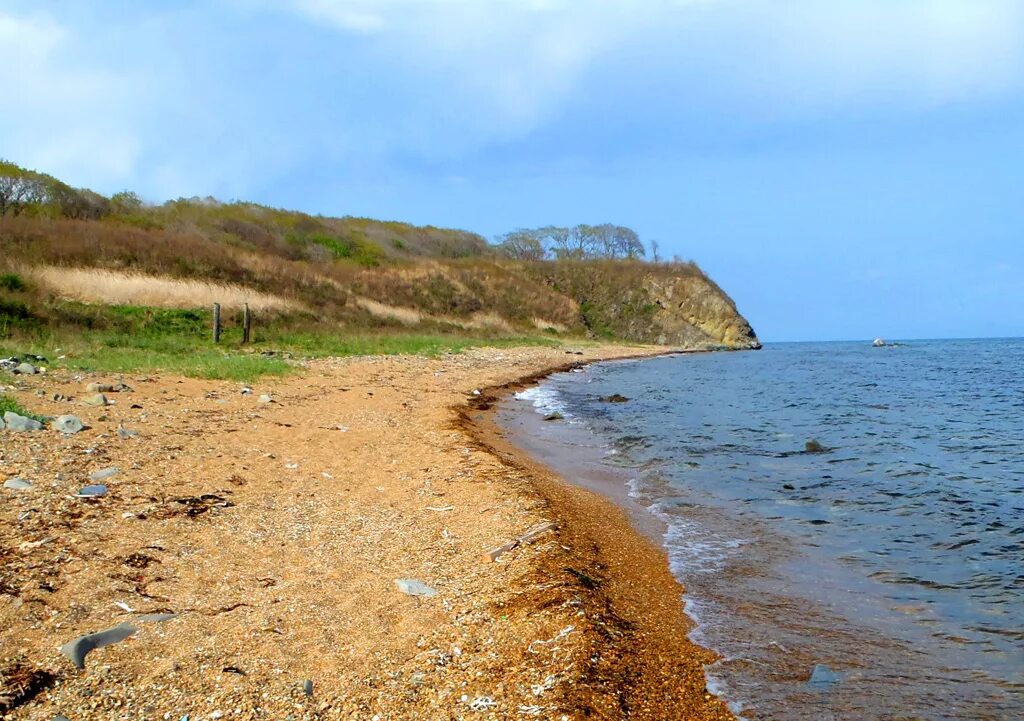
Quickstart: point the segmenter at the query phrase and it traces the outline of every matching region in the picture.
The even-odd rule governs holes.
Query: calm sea
[[[570,479],[598,487],[652,520],[637,519],[664,542],[674,572],[687,588],[687,608],[698,624],[694,639],[720,652],[723,660],[708,669],[710,685],[747,719],[1024,720],[1024,340],[913,341],[897,347],[873,348],[869,343],[768,344],[761,352],[703,354],[601,364],[555,376],[505,404],[499,416],[515,440]],[[630,398],[618,404],[601,399],[614,393]],[[811,439],[825,452],[805,452]],[[564,420],[540,420],[556,410]]]

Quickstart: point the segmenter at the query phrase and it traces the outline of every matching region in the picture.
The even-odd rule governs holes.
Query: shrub
[[[0,289],[12,292],[17,292],[27,290],[27,284],[22,277],[15,273],[6,273],[4,274],[0,274]]]

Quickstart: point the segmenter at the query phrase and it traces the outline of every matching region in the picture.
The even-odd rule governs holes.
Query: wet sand
[[[497,390],[571,362],[661,352],[657,348],[589,347],[581,357],[550,349],[477,350],[437,359],[402,357],[316,361],[292,377],[255,383],[251,395],[229,382],[134,375],[122,379],[134,392],[109,394],[116,404],[101,409],[81,405],[90,375],[54,374],[4,379],[8,393],[37,414],[76,414],[91,428],[66,438],[51,430],[2,434],[0,477],[28,479],[33,489],[0,489],[0,709],[5,719],[190,718],[525,719],[730,719],[726,706],[704,691],[703,665],[714,657],[685,638],[691,626],[662,550],[632,528],[625,513],[607,498],[565,482],[509,445],[490,418]],[[130,639],[90,652],[81,671],[58,651],[68,640],[127,622],[138,630]],[[549,521],[558,528],[487,563],[480,556]],[[117,467],[103,499],[75,498],[94,471]],[[417,579],[438,591],[436,596],[407,596],[396,587],[398,579]],[[153,612],[178,614],[166,622],[139,619]]]

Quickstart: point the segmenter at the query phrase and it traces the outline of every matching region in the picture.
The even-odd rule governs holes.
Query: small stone
[[[12,478],[4,481],[4,487],[13,490],[28,490],[33,488],[33,484],[30,482],[20,478]]]
[[[98,498],[107,494],[107,486],[102,484],[96,484],[94,485],[89,485],[82,488],[77,495],[79,498]]]
[[[119,426],[117,430],[118,436],[123,439],[138,437],[139,431],[133,429],[129,429],[122,426]]]
[[[38,421],[15,413],[11,411],[5,411],[3,418],[7,428],[13,431],[24,432],[41,430],[44,426]]]
[[[303,682],[303,689],[304,693],[307,697],[311,697],[313,694],[313,681],[308,679]]]
[[[437,595],[437,591],[433,588],[418,580],[414,579],[397,579],[395,583],[399,590],[407,595],[432,597]]]
[[[92,472],[90,475],[90,479],[95,482],[98,482],[112,477],[119,472],[119,468],[115,467],[111,467]]]
[[[83,405],[97,407],[102,407],[108,405],[109,401],[103,393],[99,393],[87,397],[82,400]]]
[[[14,369],[14,373],[18,374],[29,375],[33,375],[37,373],[36,367],[31,364],[26,362],[22,362]]]
[[[56,430],[66,435],[71,435],[79,432],[83,430],[85,426],[80,419],[73,415],[62,415],[54,419],[51,424]]]
[[[826,665],[822,664],[815,664],[809,679],[807,685],[816,690],[821,691],[825,691],[829,690],[841,680],[841,676]]]
[[[271,396],[266,394],[261,394],[258,399],[258,403],[265,404],[273,403],[274,401]]]

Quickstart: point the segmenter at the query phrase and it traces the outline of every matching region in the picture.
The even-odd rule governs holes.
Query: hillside
[[[236,322],[236,311],[246,303],[257,312],[264,339],[283,329],[317,332],[454,332],[488,336],[537,335],[617,339],[696,347],[758,348],[756,337],[729,297],[693,263],[650,263],[637,259],[644,247],[630,230],[607,225],[563,229],[568,243],[582,229],[610,247],[625,241],[624,257],[598,257],[581,249],[548,260],[543,253],[525,259],[508,253],[508,238],[497,247],[472,232],[349,217],[330,218],[242,203],[193,198],[149,206],[127,191],[107,198],[91,191],[74,189],[49,176],[0,162],[0,336],[34,336],[77,328],[134,332],[151,317],[167,319],[167,314],[126,313],[125,309],[154,308],[193,309],[184,321],[201,334],[213,302],[223,304],[229,325]]]

